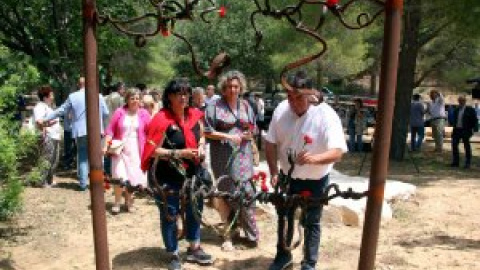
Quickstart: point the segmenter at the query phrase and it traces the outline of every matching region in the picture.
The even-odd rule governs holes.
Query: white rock
[[[329,202],[329,205],[324,208],[322,222],[333,223],[342,223],[349,226],[362,226],[364,221],[364,215],[366,207],[366,197],[359,200],[336,198]],[[385,186],[384,199],[381,217],[383,223],[393,218],[393,211],[389,202],[397,200],[407,200],[416,193],[416,187],[410,184],[397,181],[388,180]],[[341,191],[345,191],[351,188],[357,192],[362,192],[368,190],[368,178],[355,176],[347,176],[333,169],[330,175],[330,183],[336,183],[339,187]],[[267,162],[263,161],[255,169],[256,174],[261,171],[267,173],[267,185],[271,191],[270,178]],[[274,208],[266,205],[262,207],[265,212],[275,215]]]

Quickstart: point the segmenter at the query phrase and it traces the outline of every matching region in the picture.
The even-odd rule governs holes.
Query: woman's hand
[[[186,149],[177,150],[178,152],[178,157],[180,158],[189,159],[193,159],[198,158],[199,154],[199,150],[197,149],[188,148]]]
[[[104,156],[107,155],[108,147],[109,146],[104,146],[102,149],[102,153]]]
[[[240,145],[241,143],[243,138],[242,137],[244,136],[234,135],[229,135],[228,139],[236,145]]]
[[[245,140],[252,140],[253,138],[253,133],[249,131],[245,131],[244,133],[243,131],[242,139]]]

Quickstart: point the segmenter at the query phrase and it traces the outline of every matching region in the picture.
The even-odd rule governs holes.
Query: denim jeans
[[[317,261],[321,235],[320,219],[321,219],[323,209],[323,205],[321,206],[315,206],[307,208],[303,217],[300,221],[304,228],[304,240],[302,265],[307,265],[313,269],[314,269]],[[321,197],[325,189],[329,183],[329,175],[327,175],[319,180],[301,180],[291,181],[290,186],[290,194],[299,194],[301,191],[308,190],[312,192],[312,197],[315,198]],[[289,223],[294,221],[294,213],[293,209],[277,209],[278,221],[278,226],[277,233],[278,237],[277,248],[277,255],[289,256],[289,252],[284,250],[282,246],[285,228],[281,224],[280,220],[285,217]],[[287,231],[286,242],[287,246],[290,246],[292,241],[294,230],[293,232],[293,226]]]
[[[160,213],[161,231],[165,247],[167,252],[175,254],[178,253],[178,249],[177,230],[178,230],[176,221],[168,221],[163,205],[163,202],[160,196],[155,196],[155,201]],[[192,205],[189,199],[185,210],[186,214],[186,228],[182,228],[186,231],[186,238],[188,242],[200,242],[200,223],[194,218]],[[168,214],[173,217],[179,214],[180,204],[180,199],[176,196],[167,196]],[[203,200],[199,200],[198,205],[199,212],[203,210]],[[179,190],[180,187],[169,186],[170,189]]]
[[[89,171],[88,162],[88,147],[87,136],[76,137],[77,151],[77,174],[79,181],[80,187],[85,188],[88,184],[88,175]]]
[[[421,126],[423,127],[411,127],[411,150],[414,151],[420,150],[424,139],[425,129],[425,127]]]
[[[359,151],[359,152],[363,151],[363,135],[361,134],[356,134],[354,125],[353,127],[349,127],[348,130],[349,139],[348,144],[349,151],[352,152]]]

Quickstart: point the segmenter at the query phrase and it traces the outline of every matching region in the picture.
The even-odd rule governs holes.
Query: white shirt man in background
[[[205,104],[208,105],[206,106],[215,104],[215,101],[221,98],[220,97],[220,96],[216,94],[215,93],[215,86],[213,85],[208,85],[206,89]]]

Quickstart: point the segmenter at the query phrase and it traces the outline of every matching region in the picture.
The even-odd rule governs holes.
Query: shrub
[[[4,220],[20,209],[21,203],[22,184],[18,176],[17,163],[17,144],[15,140],[15,136],[11,136],[9,126],[10,121],[2,118],[0,121],[0,220]]]

